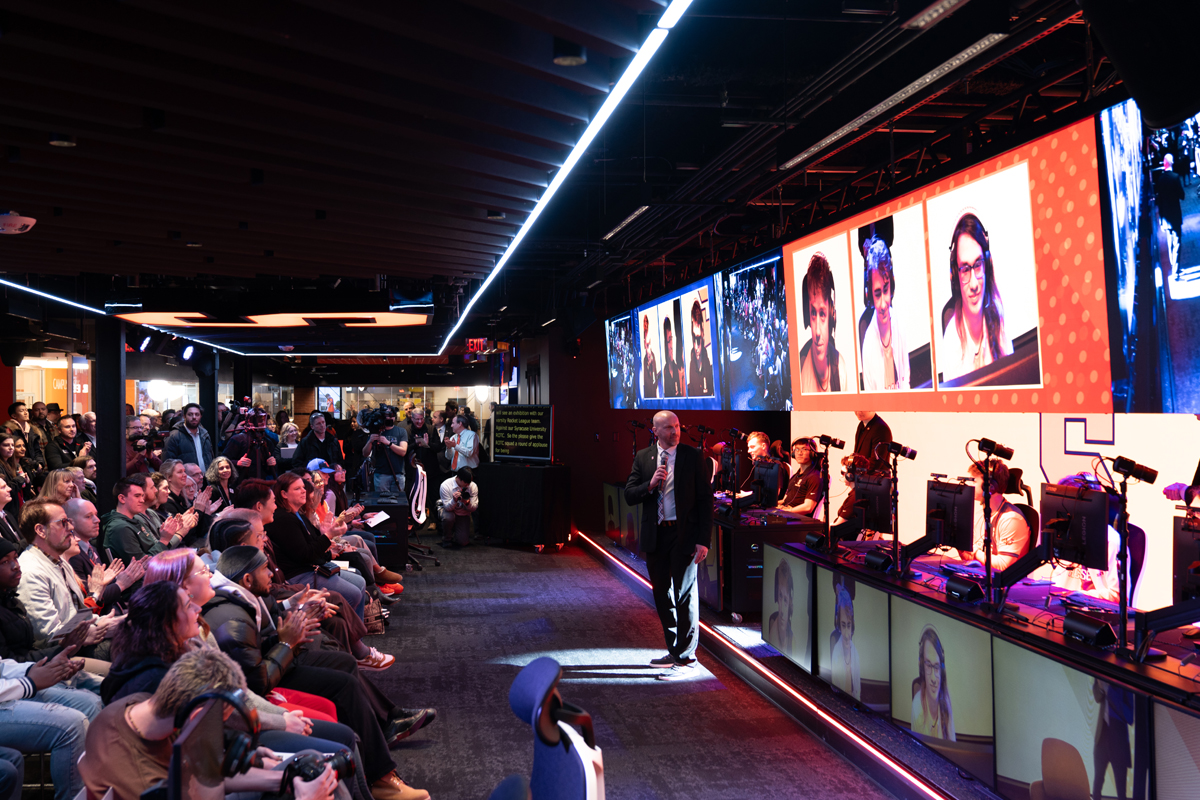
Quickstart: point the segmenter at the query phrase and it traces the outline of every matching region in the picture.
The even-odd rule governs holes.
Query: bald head
[[[664,448],[675,447],[680,441],[680,424],[677,415],[670,411],[663,410],[654,415],[652,427],[660,446]]]
[[[76,536],[82,540],[90,541],[100,534],[100,519],[93,503],[79,498],[72,498],[62,506],[67,516],[73,523]]]

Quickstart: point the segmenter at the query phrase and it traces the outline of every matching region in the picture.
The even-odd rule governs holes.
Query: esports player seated
[[[770,439],[764,432],[756,431],[749,434],[747,441],[747,452],[753,463],[746,485],[758,487],[760,492],[757,505],[764,508],[772,508],[776,506],[786,484],[784,477],[787,471],[785,465],[770,456]]]
[[[209,691],[236,692],[245,688],[245,679],[238,665],[222,652],[206,648],[187,653],[174,663],[153,694],[135,693],[109,704],[88,727],[85,752],[78,766],[90,797],[100,797],[112,788],[115,800],[137,800],[145,790],[167,778],[176,731],[175,716],[195,698]],[[244,791],[269,793],[280,792],[284,772],[270,769],[277,764],[270,749],[260,748],[262,766],[223,781],[226,792]],[[296,777],[291,786],[296,798],[349,797],[345,784],[339,784],[332,770],[328,770],[317,780],[307,783]],[[234,709],[226,704],[223,709],[227,719]]]
[[[820,461],[815,440],[806,436],[794,440],[791,447],[792,456],[796,462],[796,470],[789,480],[786,493],[779,507],[783,510],[811,516],[816,513],[820,500],[821,479],[819,466]]]
[[[1002,463],[992,463],[991,468],[990,512],[992,533],[992,548],[991,565],[994,570],[1003,571],[1029,550],[1030,542],[1030,531],[1024,517],[1016,507],[1005,500],[1002,491],[1008,484],[1008,467]],[[985,534],[984,513],[975,515],[973,550],[958,552],[963,562],[978,562],[982,564],[985,560]],[[975,479],[975,501],[982,505],[984,498],[982,469],[974,462],[968,471]]]
[[[1103,571],[1056,561],[1051,578],[1053,584],[1059,588],[1080,592],[1115,604],[1120,600],[1118,561],[1120,537],[1114,526],[1119,510],[1119,497],[1109,493],[1108,498],[1107,569]],[[1103,487],[1092,473],[1080,473],[1067,476],[1058,481],[1058,485],[1102,491]],[[1126,581],[1132,595],[1132,582]],[[1127,578],[1130,568],[1127,562]]]

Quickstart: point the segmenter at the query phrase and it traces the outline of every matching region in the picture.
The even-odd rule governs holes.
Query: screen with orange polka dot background
[[[1113,411],[1104,262],[1104,244],[1095,121],[1089,118],[783,247],[795,410],[1072,412],[1101,413]],[[981,335],[972,336],[968,320],[972,306],[983,321]],[[819,329],[823,316],[805,310],[828,306],[831,322]],[[826,286],[832,281],[833,292],[802,292],[804,286]],[[836,364],[836,381],[821,364]]]

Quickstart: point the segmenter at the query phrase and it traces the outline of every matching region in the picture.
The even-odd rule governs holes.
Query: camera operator
[[[129,415],[126,419],[126,474],[130,475],[157,470],[161,465],[160,453],[149,450],[149,441],[146,435],[141,417]]]
[[[396,424],[398,408],[382,404],[370,416],[368,428],[372,431],[363,449],[363,458],[370,457],[373,450],[375,474],[374,480],[376,492],[396,492],[403,495],[405,488],[405,457],[408,451],[408,436],[407,429]],[[364,421],[368,421],[368,417],[364,414]]]
[[[470,526],[470,516],[478,507],[478,489],[473,480],[473,471],[468,467],[462,467],[453,475],[444,481],[440,486],[441,508],[440,514],[443,532],[443,544],[460,547],[469,544]]]
[[[225,448],[224,455],[235,462],[241,478],[274,479],[278,474],[277,465],[280,456],[278,446],[267,435],[266,425],[267,415],[263,410],[243,407],[235,412],[243,418],[237,425],[242,430],[231,438]]]

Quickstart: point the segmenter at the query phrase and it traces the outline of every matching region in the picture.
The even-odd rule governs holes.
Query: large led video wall
[[[782,259],[778,250],[732,267],[607,320],[606,325],[610,401],[613,408],[746,410],[791,410],[792,380],[788,344],[789,340]]]
[[[867,401],[874,410],[1106,411],[1111,409],[1101,215],[1094,123],[1088,119],[783,247],[791,336],[794,405],[797,409],[853,410]]]
[[[1196,143],[1200,130],[1200,115],[1172,128],[1152,130],[1144,125],[1135,102],[1127,101],[1098,114],[1104,180],[1101,186],[1104,211],[1105,279],[1112,300],[1108,318],[1112,355],[1114,405],[1119,412],[1200,413],[1200,356],[1194,343],[1200,323],[1200,165],[1196,156]]]

